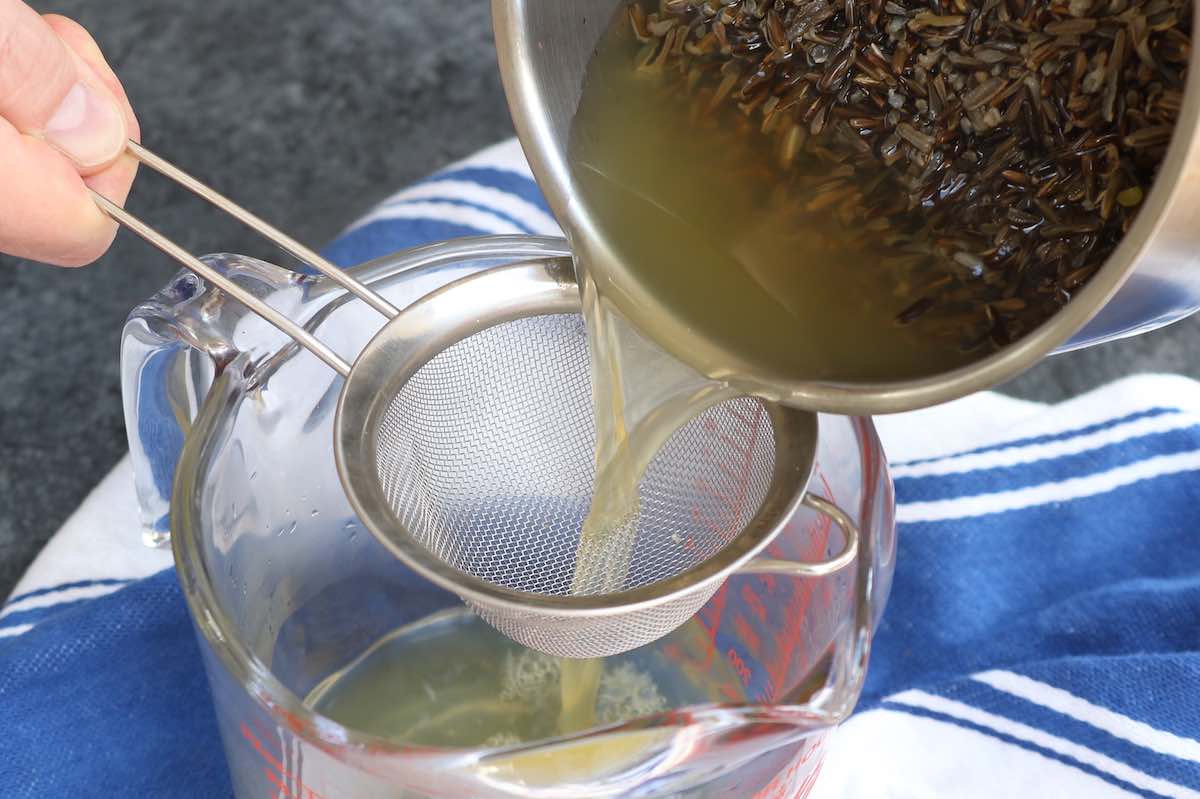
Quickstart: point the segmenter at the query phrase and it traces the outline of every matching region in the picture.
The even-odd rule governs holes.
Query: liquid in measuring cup
[[[304,701],[309,707],[349,727],[403,744],[443,747],[501,747],[544,740],[601,725],[613,724],[681,707],[718,701],[716,682],[699,684],[659,653],[645,650],[591,661],[570,661],[520,647],[464,608],[439,613],[386,635],[353,663],[320,683]],[[563,697],[572,695],[572,687],[564,681],[565,668],[583,664],[595,669],[595,690],[586,712],[564,727]],[[704,646],[709,637],[676,633],[672,640],[695,639],[694,647]],[[590,690],[588,676],[583,676],[574,689]],[[732,670],[725,678],[736,681]]]

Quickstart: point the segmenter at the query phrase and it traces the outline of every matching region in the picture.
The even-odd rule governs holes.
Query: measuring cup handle
[[[233,344],[235,327],[248,312],[240,305],[227,300],[213,287],[191,273],[181,272],[161,291],[132,310],[123,330],[121,344],[121,378],[125,417],[143,541],[147,546],[165,546],[169,541],[169,505],[175,469],[187,433],[215,378],[241,353]],[[207,265],[261,297],[295,284],[299,277],[294,272],[244,256],[216,255],[204,258]]]
[[[766,558],[755,558],[742,565],[737,571],[743,574],[770,574],[803,577],[818,577],[835,573],[854,561],[858,553],[860,534],[856,525],[846,513],[833,502],[808,492],[802,500],[805,505],[827,516],[842,529],[845,537],[845,544],[840,553],[826,560],[817,562],[808,562],[781,560]]]

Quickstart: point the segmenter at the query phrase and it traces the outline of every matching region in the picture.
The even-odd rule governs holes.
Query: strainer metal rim
[[[420,575],[466,600],[517,612],[581,617],[610,615],[617,606],[624,612],[657,606],[723,579],[764,549],[801,504],[814,469],[818,427],[817,414],[763,401],[779,434],[775,435],[777,465],[765,499],[743,532],[714,555],[682,573],[638,588],[598,595],[550,595],[505,588],[453,567],[397,526],[376,475],[377,453],[367,432],[377,428],[392,399],[423,366],[448,347],[485,329],[526,317],[580,313],[581,304],[573,267],[569,259],[543,259],[500,266],[454,281],[410,305],[380,330],[359,354],[341,391],[334,422],[334,456],[345,494],[360,520],[389,551]]]

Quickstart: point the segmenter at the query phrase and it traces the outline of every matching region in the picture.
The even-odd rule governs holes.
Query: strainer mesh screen
[[[384,413],[376,438],[377,475],[398,526],[454,568],[498,585],[535,594],[569,595],[581,525],[588,511],[594,475],[594,437],[588,352],[582,318],[574,313],[527,317],[488,328],[442,351],[413,376]],[[676,432],[649,466],[639,486],[641,502],[624,589],[639,587],[685,572],[715,554],[741,532],[765,498],[773,473],[775,445],[772,426],[761,402],[745,396],[716,405]]]

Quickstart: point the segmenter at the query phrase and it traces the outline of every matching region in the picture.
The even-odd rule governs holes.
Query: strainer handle
[[[372,307],[389,320],[399,313],[398,309],[375,292],[312,250],[136,142],[131,140],[126,143],[126,151],[130,156],[199,196],[256,231],[288,253],[318,270]],[[224,291],[308,350],[344,377],[348,376],[351,365],[329,347],[291,320],[207,265],[176,243],[102,195],[92,190],[90,195],[102,211],[119,224],[135,233],[188,269]]]
[[[845,537],[845,544],[841,552],[826,560],[818,562],[808,562],[781,560],[768,558],[756,558],[742,565],[736,572],[743,574],[767,574],[803,577],[818,577],[835,573],[855,561],[858,552],[860,535],[857,526],[843,510],[831,501],[807,492],[803,499],[803,503],[814,510],[827,516],[842,529]]]

